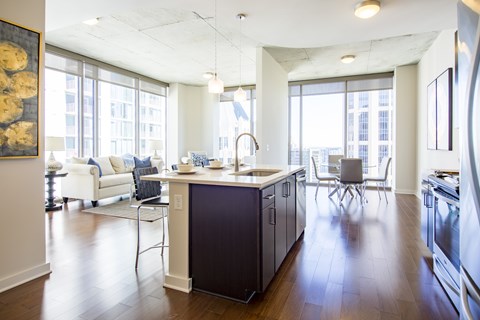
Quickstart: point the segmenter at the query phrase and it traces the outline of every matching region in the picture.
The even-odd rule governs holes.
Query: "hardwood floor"
[[[282,265],[279,272],[264,294],[257,294],[249,304],[242,304],[198,292],[187,294],[163,288],[163,276],[168,257],[162,258],[157,250],[141,255],[139,269],[135,273],[135,221],[80,212],[90,203],[77,201],[69,203],[64,210],[46,214],[47,254],[53,270],[51,274],[0,294],[0,319],[264,319],[458,319],[458,315],[431,270],[431,256],[420,238],[420,200],[413,196],[388,194],[390,204],[378,200],[376,191],[367,191],[368,204],[361,206],[355,198],[350,202],[344,200],[344,207],[340,207],[335,200],[328,200],[326,187],[320,189],[317,202],[314,198],[315,187],[307,187],[307,228],[303,237],[296,244]],[[142,227],[145,241],[155,242],[161,227],[161,222],[143,222]]]

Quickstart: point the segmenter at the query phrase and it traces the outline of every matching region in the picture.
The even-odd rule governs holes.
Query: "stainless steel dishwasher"
[[[297,197],[296,204],[296,239],[298,239],[304,231],[306,224],[306,172],[307,171],[303,170],[296,173],[296,199]]]

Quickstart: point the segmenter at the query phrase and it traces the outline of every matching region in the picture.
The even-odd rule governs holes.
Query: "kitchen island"
[[[142,179],[168,182],[170,203],[169,210],[169,248],[168,271],[165,276],[164,286],[189,293],[193,289],[244,302],[248,302],[255,292],[263,292],[271,281],[286,255],[303,230],[305,218],[297,216],[296,209],[295,175],[304,170],[304,166],[287,166],[257,165],[243,167],[235,174],[232,169],[224,169],[195,168],[195,173],[183,174],[174,172],[143,176]],[[302,228],[297,228],[300,222]]]

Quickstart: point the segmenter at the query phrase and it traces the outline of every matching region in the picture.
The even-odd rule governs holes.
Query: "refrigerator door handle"
[[[469,320],[473,320],[475,319],[470,311],[470,307],[468,299],[469,295],[480,307],[480,294],[473,286],[468,276],[462,266],[460,269],[461,274],[460,279],[461,292],[460,293],[461,303],[463,315]]]
[[[475,158],[480,156],[475,154],[476,150],[474,145],[475,141],[474,135],[477,124],[477,119],[474,119],[475,113],[474,115],[475,109],[479,107],[475,104],[476,96],[480,95],[480,91],[477,95],[476,90],[479,79],[478,76],[480,60],[480,54],[473,54],[473,60],[469,72],[467,87],[467,101],[466,124],[466,145],[465,143],[466,151],[462,154],[466,159],[466,163],[468,164],[468,168],[471,174],[467,175],[472,189],[473,201],[476,207],[478,221],[480,221],[480,200],[477,195],[480,194],[480,188],[478,180],[480,176],[478,170]],[[476,38],[472,52],[476,53],[480,52],[480,20],[477,25]]]

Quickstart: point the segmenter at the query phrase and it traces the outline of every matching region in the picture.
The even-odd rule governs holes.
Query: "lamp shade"
[[[157,140],[158,139],[154,140],[150,140],[149,145],[150,150],[163,150],[163,141],[161,140]]]
[[[65,141],[64,137],[47,136],[45,139],[45,150],[48,151],[65,151]]]
[[[149,145],[151,152],[153,149],[154,153],[152,159],[159,159],[160,157],[160,156],[157,152],[157,150],[163,150],[163,142],[162,140],[154,139],[155,140],[150,140]]]

